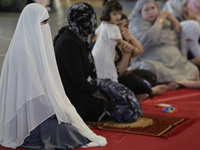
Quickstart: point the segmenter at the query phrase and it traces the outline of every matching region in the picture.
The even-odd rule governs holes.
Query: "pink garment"
[[[189,0],[188,4],[188,8],[190,9],[196,13],[196,17],[199,22],[200,22],[200,0]]]

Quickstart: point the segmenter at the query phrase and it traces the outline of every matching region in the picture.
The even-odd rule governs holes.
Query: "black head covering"
[[[73,31],[84,43],[87,41],[88,35],[94,32],[97,26],[96,15],[96,14],[93,9],[92,6],[86,3],[82,2],[78,2],[70,7],[67,14],[67,17],[69,25],[69,29]]]
[[[120,21],[124,20],[125,18],[128,22],[128,17],[124,14],[122,12],[122,15]]]

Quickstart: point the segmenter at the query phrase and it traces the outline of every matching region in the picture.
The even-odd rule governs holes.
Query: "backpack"
[[[108,115],[111,120],[119,123],[128,122],[133,122],[137,120],[142,114],[141,107],[139,102],[132,91],[123,85],[117,82],[115,82],[109,79],[101,79],[99,83],[99,87],[100,91],[106,95],[110,100],[111,101],[111,105],[106,107],[103,114],[100,116],[99,121],[106,115]]]

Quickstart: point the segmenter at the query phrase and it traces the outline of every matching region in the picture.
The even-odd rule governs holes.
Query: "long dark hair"
[[[102,13],[100,19],[102,21],[110,21],[111,17],[110,19],[110,12],[115,11],[113,10],[118,11],[122,11],[122,6],[119,2],[115,0],[111,0],[111,1],[106,2],[104,6],[103,7]]]

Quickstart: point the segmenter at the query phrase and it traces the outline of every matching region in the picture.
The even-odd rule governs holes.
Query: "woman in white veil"
[[[47,23],[49,16],[48,12],[43,6],[33,3],[35,4],[30,4],[25,7],[21,14],[13,37],[4,61],[1,73],[0,84],[0,145],[7,147],[14,148],[20,146],[33,149],[45,149],[52,150],[55,148],[65,149],[83,146],[103,146],[107,143],[105,137],[98,136],[91,131],[79,116],[74,108],[65,94],[60,78],[57,67],[53,47],[51,34],[49,25]]]

